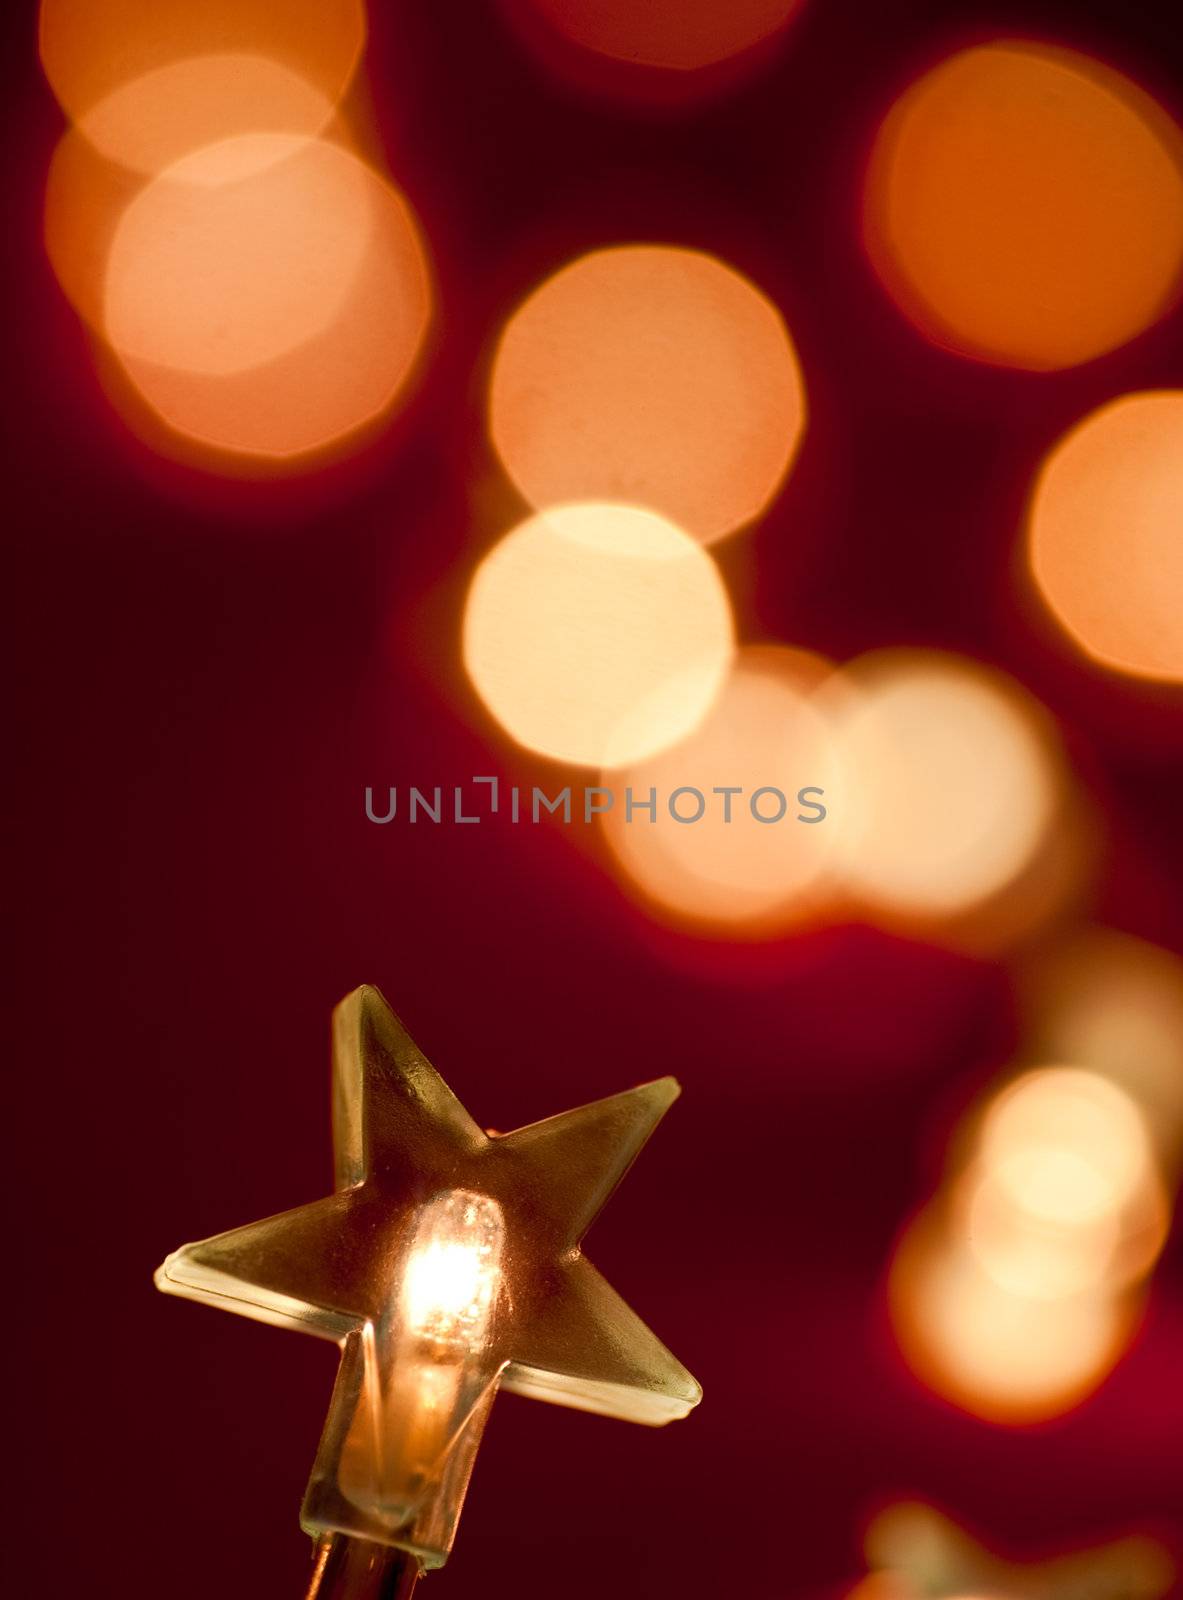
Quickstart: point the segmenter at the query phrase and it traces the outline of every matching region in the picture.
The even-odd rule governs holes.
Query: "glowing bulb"
[[[423,1211],[402,1284],[404,1332],[459,1358],[486,1345],[501,1278],[500,1260],[504,1230],[500,1208],[492,1199],[466,1191],[449,1191],[435,1197]]]
[[[383,1316],[363,1331],[357,1405],[341,1451],[339,1487],[355,1508],[409,1526],[437,1481],[456,1439],[469,1429],[474,1448],[504,1363],[490,1347],[493,1320],[502,1284],[503,1214],[497,1201],[467,1190],[444,1190],[422,1207]]]

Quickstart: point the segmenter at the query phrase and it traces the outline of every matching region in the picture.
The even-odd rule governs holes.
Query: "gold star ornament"
[[[339,1004],[333,1017],[333,1122],[336,1192],[330,1197],[176,1250],[156,1273],[160,1290],[337,1341],[343,1354],[328,1418],[302,1509],[301,1524],[315,1537],[346,1537],[407,1551],[424,1567],[440,1566],[447,1557],[481,1433],[497,1388],[638,1422],[657,1425],[686,1415],[702,1397],[699,1385],[583,1257],[579,1241],[679,1091],[673,1078],[664,1078],[503,1135],[488,1134],[475,1123],[417,1048],[376,989],[362,986]]]

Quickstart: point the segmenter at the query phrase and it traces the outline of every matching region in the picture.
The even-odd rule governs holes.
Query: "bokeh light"
[[[975,1167],[966,1176],[963,1199],[964,1213],[953,1231],[964,1237],[979,1265],[1001,1288],[1018,1296],[1041,1300],[1060,1300],[1104,1285],[1121,1237],[1118,1214],[1111,1210],[1067,1223],[1041,1215],[1018,1203],[1005,1184],[1005,1175]],[[1043,1173],[1044,1185],[1050,1184],[1055,1172]]]
[[[332,443],[384,412],[404,387],[415,365],[431,317],[432,285],[418,226],[406,201],[368,166],[339,145],[282,134],[246,135],[192,152],[145,186],[128,205],[112,240],[105,282],[105,331],[112,347],[139,393],[172,429],[227,451],[280,458],[300,455]]]
[[[847,1593],[844,1600],[926,1600],[919,1591],[900,1574],[881,1572],[869,1575]]]
[[[1004,1285],[965,1244],[949,1238],[930,1212],[917,1219],[906,1234],[891,1266],[890,1297],[892,1320],[901,1351],[919,1378],[930,1388],[976,1416],[1009,1425],[1029,1424],[1063,1414],[1091,1393],[1120,1356],[1132,1327],[1132,1306],[1108,1293],[1086,1290],[1057,1297],[1020,1293]]]
[[[1020,1001],[1024,1025],[1033,1048],[1044,1058],[1069,1061],[1111,1080],[1137,1101],[1163,1161],[1173,1169],[1183,1145],[1183,964],[1177,956],[1147,942],[1105,927],[1084,928],[1025,965],[1020,975]]]
[[[1154,679],[1183,681],[1183,389],[1133,394],[1108,403],[1072,429],[1052,450],[1037,479],[1029,514],[1028,555],[1032,573],[1043,598],[1062,627],[1087,655],[1124,672]]]
[[[706,718],[687,738],[640,763],[609,776],[616,790],[629,785],[638,797],[657,792],[655,820],[640,812],[629,820],[619,797],[600,822],[624,880],[661,914],[723,932],[753,935],[775,931],[807,916],[824,902],[825,873],[833,836],[825,819],[798,822],[799,815],[815,820],[834,792],[834,753],[827,720],[812,693],[829,668],[821,658],[783,647],[759,646],[741,649],[725,686]],[[770,824],[753,814],[751,798],[763,788],[777,790],[789,801],[784,819]],[[680,789],[692,790],[673,802],[680,817],[693,817],[700,807],[693,790],[703,797],[701,819],[681,822],[670,813],[670,799]],[[780,807],[774,795],[758,800],[757,810],[771,817]],[[811,790],[805,809],[796,797],[804,788]],[[741,791],[726,798],[717,792],[721,785]]]
[[[106,267],[113,239],[123,214],[143,183],[142,177],[127,168],[102,156],[75,127],[70,127],[58,142],[47,173],[43,217],[43,233],[46,252],[59,284],[74,309],[93,331],[102,332]]]
[[[1016,1202],[1001,1176],[976,1163],[954,1195],[954,1220],[949,1232],[966,1243],[983,1269],[1002,1289],[1037,1300],[1063,1299],[1086,1291],[1112,1293],[1126,1289],[1148,1274],[1164,1247],[1171,1223],[1170,1199],[1156,1170],[1149,1169],[1143,1184],[1127,1205],[1064,1221],[1043,1216]],[[1047,1171],[1044,1182],[1050,1182],[1055,1173]]]
[[[863,1547],[872,1573],[867,1584],[883,1581],[884,1589],[867,1588],[867,1600],[1010,1600],[1159,1600],[1173,1587],[1174,1565],[1166,1550],[1155,1540],[1135,1535],[1029,1562],[1015,1562],[995,1554],[933,1507],[920,1501],[899,1501],[876,1512],[868,1526]]]
[[[963,658],[931,652],[889,650],[858,658],[835,681],[844,687],[833,703],[846,782],[836,826],[841,852],[841,870],[853,893],[875,912],[917,921],[960,917],[1019,879],[1045,841],[1060,799],[1060,774],[1053,736],[1035,706],[1003,675]]]
[[[993,1171],[1012,1205],[1041,1220],[1067,1226],[1117,1214],[1149,1179],[1154,1156],[1140,1109],[1123,1090],[1100,1075],[1076,1068],[1052,1067],[1029,1071],[1007,1087],[989,1106],[978,1137],[981,1160]]]
[[[100,153],[142,173],[154,174],[191,151],[232,135],[280,132],[311,137],[324,129],[336,112],[333,102],[305,79],[280,64],[261,57],[229,54],[185,58],[131,80],[98,103],[75,126]]]
[[[259,132],[317,133],[324,127],[351,80],[363,47],[366,30],[364,0],[287,0],[280,6],[257,0],[41,0],[40,47],[43,68],[61,104],[86,137],[110,159],[150,175],[201,145],[240,134]]]
[[[106,333],[122,356],[198,372],[224,374],[257,366],[312,338],[329,323],[350,289],[370,237],[372,179],[365,166],[333,144],[264,133],[234,138],[190,154],[145,188],[124,213],[111,248],[106,281]]]
[[[1135,1326],[1141,1301],[1136,1287],[1153,1268],[1169,1233],[1172,1206],[1144,1109],[1130,1093],[1099,1071],[1061,1065],[1030,1068],[999,1088],[973,1120],[971,1145],[958,1141],[958,1167],[948,1185],[910,1224],[896,1253],[890,1278],[890,1304],[898,1341],[906,1358],[923,1382],[972,1413],[1004,1423],[1030,1422],[1060,1414],[1090,1394],[1118,1361]]]
[[[1060,1066],[1028,1070],[999,1092],[987,1108],[978,1129],[976,1164],[968,1175],[969,1201],[959,1229],[986,1270],[1004,1287],[1038,1298],[1057,1298],[1084,1290],[1123,1289],[1149,1271],[1167,1238],[1171,1209],[1144,1109],[1126,1090],[1099,1072]]]
[[[955,54],[921,78],[896,102],[878,135],[868,174],[864,210],[864,233],[871,259],[889,291],[916,326],[940,345],[984,361],[1034,370],[1058,369],[1089,360],[1134,338],[1168,309],[1178,292],[1183,271],[1183,135],[1158,105],[1127,79],[1085,55],[1028,41],[1001,40]]]
[[[611,0],[528,0],[529,8],[566,40],[596,53],[639,66],[687,73],[706,68],[758,46],[778,34],[798,10],[803,0],[708,0]]]
[[[668,246],[637,245],[596,250],[551,275],[511,316],[497,346],[491,380],[488,420],[493,443],[511,478],[532,506],[591,499],[619,501],[655,510],[706,543],[754,519],[777,493],[805,427],[806,395],[792,340],[777,309],[744,277],[708,253]]]
[[[726,592],[712,559],[673,523],[648,511],[623,505],[588,503],[554,507],[523,522],[497,544],[482,561],[469,588],[463,623],[463,656],[469,676],[489,710],[518,743],[552,757],[582,765],[616,767],[652,754],[686,735],[708,712],[724,681],[733,652],[733,624]]]

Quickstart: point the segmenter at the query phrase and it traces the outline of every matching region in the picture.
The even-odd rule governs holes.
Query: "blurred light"
[[[336,144],[276,134],[242,136],[191,153],[143,188],[126,208],[111,245],[105,284],[105,332],[139,393],[172,429],[228,451],[275,457],[295,456],[332,443],[385,411],[411,375],[430,320],[432,295],[428,268],[417,224],[405,200],[368,166]]]
[[[1059,1066],[1030,1069],[1006,1085],[989,1102],[977,1123],[974,1146],[951,1189],[913,1220],[897,1252],[889,1283],[892,1316],[902,1351],[923,1382],[975,1414],[1002,1422],[1027,1422],[1060,1414],[1089,1394],[1118,1360],[1134,1326],[1138,1303],[1132,1288],[1150,1271],[1170,1232],[1170,1203],[1142,1111],[1123,1089],[1094,1071]]]
[[[1053,1298],[1016,1292],[1000,1283],[969,1248],[947,1239],[931,1212],[913,1222],[892,1263],[889,1306],[900,1349],[917,1376],[929,1387],[974,1415],[1009,1425],[1031,1423],[1062,1414],[1087,1397],[1118,1360],[1132,1326],[1132,1307],[1112,1294],[1086,1291]]]
[[[956,1212],[949,1233],[965,1241],[984,1270],[1005,1290],[1034,1299],[1060,1299],[1101,1290],[1111,1293],[1127,1288],[1150,1272],[1167,1239],[1171,1217],[1170,1204],[1164,1186],[1154,1172],[1127,1206],[1064,1222],[1043,1217],[1018,1204],[997,1176],[974,1166],[967,1174],[955,1200]]]
[[[53,0],[41,0],[40,47],[43,68],[64,110],[105,156],[149,175],[201,145],[240,134],[259,132],[317,133],[324,127],[353,76],[365,39],[364,0],[286,0],[282,6],[259,0]]]
[[[1118,1213],[1112,1210],[1072,1225],[1053,1220],[1018,1205],[998,1175],[975,1168],[970,1174],[962,1226],[950,1231],[963,1233],[977,1261],[997,1285],[1013,1294],[1039,1300],[1063,1299],[1104,1286],[1108,1267],[1119,1243]]]
[[[979,1136],[979,1157],[1015,1205],[1039,1220],[1067,1225],[1092,1222],[1119,1213],[1149,1181],[1153,1172],[1153,1154],[1145,1124],[1136,1105],[1121,1089],[1095,1073],[1067,1067],[1046,1067],[1027,1072],[1002,1091],[985,1112]]]
[[[1028,537],[1030,567],[1042,596],[1062,626],[1088,655],[1122,671],[1154,679],[1183,680],[1183,389],[1130,395],[1111,402],[1084,419],[1055,446],[1039,474],[1031,504]]]
[[[926,1600],[923,1595],[900,1574],[881,1572],[870,1575],[855,1586],[846,1596],[846,1600]]]
[[[712,559],[677,527],[653,513],[628,506],[591,503],[556,507],[522,522],[484,557],[469,588],[463,627],[463,655],[468,674],[491,713],[520,744],[558,759],[593,766],[616,766],[645,757],[685,736],[706,714],[723,683],[733,650],[733,624],[726,592]]]
[[[1164,949],[1110,929],[1090,928],[1078,933],[1026,967],[1021,977],[1021,999],[1025,1025],[1034,1049],[1045,1058],[1069,1061],[1106,1077],[1126,1091],[1142,1108],[1149,1130],[1169,1166],[1175,1163],[1183,1137],[1183,962]]]
[[[1009,887],[1027,869],[1046,839],[1060,799],[1061,785],[1052,737],[1025,696],[1002,675],[966,659],[931,652],[883,651],[860,658],[835,680],[848,691],[835,701],[837,735],[846,779],[838,828],[844,874],[854,894],[889,912],[921,920],[956,917]]]
[[[69,127],[58,142],[47,173],[43,222],[45,248],[60,285],[73,307],[93,331],[103,333],[105,280],[113,241],[132,200],[147,187],[144,177],[103,156],[76,127]],[[290,135],[272,133],[258,136],[234,148],[242,179],[275,163],[282,163],[300,148]],[[204,151],[191,168],[199,182],[206,176]]]
[[[421,1210],[400,1293],[406,1338],[429,1344],[433,1360],[461,1361],[486,1345],[501,1286],[505,1227],[500,1205],[493,1198],[463,1190],[446,1190],[432,1198]]]
[[[506,469],[527,500],[535,506],[596,498],[644,506],[668,517],[704,543],[719,538],[758,516],[777,491],[799,444],[807,413],[803,384],[793,344],[777,309],[746,278],[710,255],[678,247],[640,245],[597,250],[562,268],[532,293],[510,318],[495,353],[489,404],[491,437]]]
[[[1008,39],[957,53],[920,79],[898,100],[880,131],[869,168],[864,213],[865,238],[873,263],[904,313],[935,342],[984,361],[1034,370],[1055,369],[1090,360],[1138,335],[1172,305],[1183,273],[1183,137],[1162,109],[1131,82],[1090,57],[1055,47]]]
[[[704,0],[599,0],[528,0],[529,5],[544,21],[570,42],[602,55],[640,66],[686,72],[708,67],[756,46],[776,35],[799,9],[802,0]]]
[[[796,796],[804,787],[824,789],[821,805],[833,794],[833,759],[827,722],[811,692],[830,669],[820,658],[782,647],[746,647],[738,655],[730,677],[707,717],[687,738],[639,764],[605,778],[618,791],[627,784],[641,798],[654,788],[658,797],[655,821],[640,812],[628,821],[620,795],[601,818],[606,838],[630,883],[658,908],[679,918],[749,935],[773,931],[807,915],[818,903],[833,834],[827,821],[800,823],[796,816],[817,817],[816,805],[804,811]],[[779,790],[789,801],[784,820],[762,823],[752,813],[752,796],[763,787]],[[670,811],[670,796],[683,787],[704,796],[701,820],[677,821]],[[674,802],[682,817],[693,815],[699,804],[692,793]],[[780,803],[768,795],[759,803],[770,816]],[[743,790],[727,799],[717,792],[720,785]]]
[[[991,1553],[929,1504],[904,1501],[885,1507],[872,1518],[865,1537],[865,1556],[875,1578],[901,1587],[882,1591],[884,1599],[925,1600],[1159,1600],[1173,1586],[1174,1566],[1164,1547],[1152,1540],[1134,1535],[1053,1558],[1029,1563],[1015,1563]],[[867,1595],[879,1600],[879,1591],[870,1589]]]
[[[193,150],[228,137],[254,133],[284,133],[312,136],[323,130],[335,114],[334,104],[304,79],[278,63],[260,57],[240,55],[206,55],[176,61],[125,83],[87,112],[75,126],[99,152],[131,168],[152,175]]]
[[[229,373],[259,365],[312,338],[330,322],[349,291],[370,239],[373,177],[362,164],[335,145],[278,134],[258,134],[221,142],[188,155],[141,191],[122,217],[110,253],[106,282],[106,334],[121,356],[198,372]]]
[[[59,284],[76,312],[93,330],[102,332],[105,267],[119,221],[144,180],[124,166],[105,159],[73,126],[64,133],[52,157],[46,179],[43,225],[45,249]]]

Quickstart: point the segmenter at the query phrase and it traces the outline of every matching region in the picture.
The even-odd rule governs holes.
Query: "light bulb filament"
[[[458,1361],[486,1346],[500,1288],[504,1225],[500,1205],[493,1199],[467,1191],[455,1190],[436,1195],[422,1210],[401,1286],[404,1334],[430,1346],[436,1360]]]

